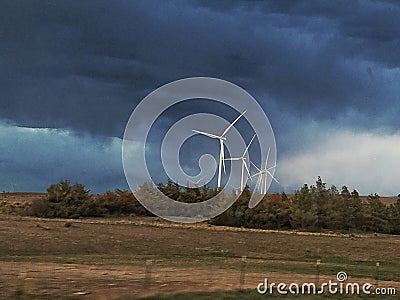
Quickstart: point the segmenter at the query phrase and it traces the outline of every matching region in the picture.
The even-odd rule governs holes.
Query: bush
[[[54,209],[48,199],[38,199],[33,202],[28,209],[27,208],[26,214],[30,216],[41,217],[53,217],[53,209]]]
[[[145,216],[149,216],[150,214],[138,201],[135,197],[132,192],[131,192],[118,189],[113,192],[108,191],[102,195],[97,195],[94,201],[98,209],[102,211],[107,215],[112,216],[123,216],[130,215]]]
[[[89,195],[89,192],[84,185],[78,183],[71,185],[68,180],[63,180],[56,184],[53,184],[47,189],[48,193],[47,199],[41,199],[33,202],[30,207],[26,210],[26,214],[31,216],[51,218],[53,217],[66,218],[95,217],[136,215],[141,216],[147,216],[151,215],[137,200],[131,192],[127,191],[123,191],[118,189],[113,192],[108,191],[102,195]]]
[[[48,189],[47,188],[48,195],[47,199],[35,200],[27,211],[28,216],[29,215],[40,217],[50,217],[73,218],[78,218],[85,215],[84,212],[87,211],[87,207],[89,204],[89,191],[85,189],[84,185],[77,183],[71,185],[68,180],[61,180],[59,183],[50,185]]]

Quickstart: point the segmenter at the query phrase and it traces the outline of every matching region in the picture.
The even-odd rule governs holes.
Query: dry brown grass
[[[0,277],[4,293],[11,293],[21,284],[32,298],[43,299],[44,294],[53,299],[82,292],[88,294],[78,296],[85,299],[110,299],[125,294],[146,295],[158,292],[175,292],[226,289],[238,288],[242,256],[247,256],[246,269],[246,287],[255,288],[256,284],[265,277],[278,281],[309,281],[315,278],[315,259],[322,258],[321,274],[322,278],[330,278],[340,270],[344,270],[357,279],[374,277],[375,261],[381,261],[381,278],[394,281],[385,284],[399,287],[400,249],[400,237],[384,235],[350,235],[268,231],[210,226],[206,224],[188,225],[171,223],[154,218],[116,219],[88,219],[76,220],[46,219],[0,215]],[[145,285],[145,260],[152,260],[152,285]]]
[[[44,193],[0,193],[0,213],[10,214],[11,213],[22,213],[26,207],[30,205],[34,201],[38,200],[43,199],[48,195]]]

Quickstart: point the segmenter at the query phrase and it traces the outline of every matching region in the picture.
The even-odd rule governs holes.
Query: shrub
[[[53,218],[51,217],[68,218],[94,217],[135,215],[144,216],[151,215],[137,200],[131,192],[117,189],[114,193],[109,191],[101,195],[89,195],[89,192],[84,185],[78,183],[71,185],[68,180],[63,180],[56,184],[53,184],[47,189],[48,193],[47,199],[42,199],[34,201],[26,210],[26,214],[31,216]]]

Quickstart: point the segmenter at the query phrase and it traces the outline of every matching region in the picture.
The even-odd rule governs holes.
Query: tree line
[[[225,212],[211,221],[213,224],[268,229],[288,229],[319,232],[326,231],[353,232],[374,232],[394,234],[400,234],[400,198],[394,203],[388,206],[382,203],[378,194],[372,194],[367,197],[361,197],[355,189],[351,193],[345,185],[339,190],[334,186],[328,188],[319,176],[314,186],[305,184],[289,199],[285,193],[279,195],[265,195],[261,203],[251,210],[247,205],[251,195],[247,188],[237,201]]]
[[[314,185],[309,186],[305,184],[289,198],[285,193],[265,195],[262,201],[252,209],[248,208],[251,192],[248,185],[231,207],[222,214],[210,220],[210,224],[229,226],[268,229],[280,229],[310,231],[369,232],[400,234],[400,196],[394,204],[384,205],[377,194],[372,194],[367,197],[360,197],[356,189],[350,192],[345,185],[339,190],[334,186],[328,188],[319,176]],[[78,183],[72,184],[65,179],[56,184],[52,184],[47,190],[48,198],[33,202],[24,214],[40,217],[57,217],[64,218],[126,216],[150,216],[153,215],[143,207],[131,192],[117,189],[113,192],[109,191],[101,195],[90,195],[84,185]],[[174,200],[189,203],[195,203],[205,201],[223,192],[205,185],[200,187],[182,187],[170,180],[165,184],[160,183],[156,186],[150,183],[145,183],[139,188],[138,193],[145,190],[147,195],[155,194],[155,188]],[[224,195],[229,198],[234,195]]]

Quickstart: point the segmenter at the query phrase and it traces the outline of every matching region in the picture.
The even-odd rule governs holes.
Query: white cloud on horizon
[[[293,191],[293,188],[300,188],[304,183],[314,184],[319,175],[328,186],[333,184],[339,187],[345,185],[352,189],[356,189],[361,194],[366,195],[374,193],[384,196],[392,196],[400,193],[400,131],[394,134],[374,133],[356,133],[348,131],[330,133],[303,152],[288,156],[278,162],[277,175],[286,191]]]

